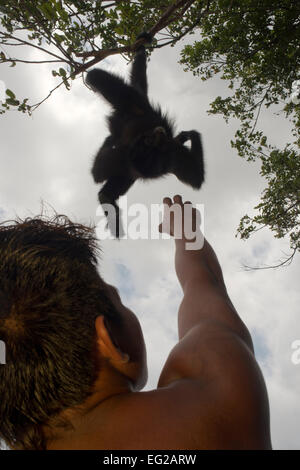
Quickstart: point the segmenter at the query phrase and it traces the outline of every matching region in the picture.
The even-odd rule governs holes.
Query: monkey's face
[[[167,133],[164,127],[158,126],[153,129],[149,130],[142,133],[133,141],[132,150],[143,147],[150,149],[159,149],[166,143],[167,139]]]
[[[162,175],[169,171],[170,153],[170,140],[165,129],[161,126],[158,126],[153,129],[145,132],[139,136],[134,142],[131,148],[130,154],[132,163],[134,167],[143,178],[154,178]]]
[[[167,139],[167,134],[165,128],[161,126],[156,126],[153,130],[148,132],[143,136],[142,135],[144,142],[145,146],[147,146],[153,148],[160,148],[166,143]]]

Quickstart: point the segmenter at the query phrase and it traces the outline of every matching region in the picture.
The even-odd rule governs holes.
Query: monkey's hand
[[[142,32],[137,36],[135,44],[136,44],[135,49],[136,53],[137,52],[140,50],[145,50],[145,45],[147,45],[151,44],[153,39],[152,35],[146,32]]]
[[[144,44],[151,44],[153,39],[152,35],[149,33],[145,31],[141,33],[137,36],[136,41],[138,41],[140,39],[145,39]]]
[[[192,137],[195,133],[198,134],[197,131],[193,131],[194,130],[190,131],[183,131],[179,133],[175,139],[177,141],[182,144],[183,144],[187,141],[192,139]]]

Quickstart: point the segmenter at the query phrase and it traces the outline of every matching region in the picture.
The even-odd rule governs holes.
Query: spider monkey
[[[158,178],[169,173],[174,174],[179,180],[199,190],[204,180],[204,169],[203,154],[200,134],[194,130],[181,132],[174,138],[174,123],[167,115],[162,113],[160,107],[151,105],[147,96],[148,87],[146,72],[146,61],[147,55],[143,44],[136,49],[130,77],[130,84],[125,83],[123,79],[109,72],[99,69],[94,69],[87,73],[87,83],[95,91],[101,94],[113,107],[113,112],[107,119],[110,134],[105,140],[95,158],[91,172],[96,183],[101,183],[106,181],[98,194],[99,201],[101,205],[108,203],[112,204],[116,211],[116,219],[112,220],[106,211],[108,226],[111,232],[118,238],[124,234],[119,217],[120,211],[116,201],[120,196],[126,194],[137,178],[148,179]],[[148,43],[152,43],[152,36],[144,31],[137,39],[143,38]],[[187,148],[184,144],[187,140],[191,140],[191,148]]]

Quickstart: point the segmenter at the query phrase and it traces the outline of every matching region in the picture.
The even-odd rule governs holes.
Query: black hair
[[[41,216],[0,224],[0,340],[4,341],[6,349],[6,363],[0,365],[0,437],[10,448],[28,450],[46,449],[46,438],[43,432],[43,425],[63,410],[80,404],[90,395],[95,378],[101,368],[101,359],[96,352],[95,318],[100,314],[113,321],[121,321],[120,316],[110,301],[106,285],[97,271],[97,258],[100,253],[93,228],[73,223],[65,216],[55,215],[52,219]]]

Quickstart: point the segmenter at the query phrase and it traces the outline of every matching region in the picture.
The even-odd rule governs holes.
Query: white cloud
[[[178,63],[178,48],[155,51],[148,66],[149,74],[149,94],[152,101],[158,103],[176,119],[178,130],[197,129],[202,133],[207,171],[207,180],[200,192],[193,191],[172,176],[149,183],[136,182],[128,194],[128,202],[161,203],[163,196],[179,193],[192,202],[205,204],[205,234],[216,250],[223,268],[226,283],[233,302],[241,316],[252,332],[259,362],[264,374],[270,398],[273,443],[275,448],[300,448],[298,428],[300,413],[299,393],[300,389],[300,367],[291,363],[291,342],[300,337],[299,314],[299,267],[297,258],[290,267],[276,271],[270,270],[244,272],[242,265],[274,264],[288,246],[285,241],[274,240],[270,231],[261,232],[245,243],[234,236],[241,215],[249,213],[258,201],[265,182],[258,176],[258,163],[248,163],[238,157],[229,145],[238,124],[234,122],[227,126],[220,116],[207,116],[206,110],[216,94],[227,95],[224,83],[218,79],[205,83],[182,70]],[[53,206],[57,211],[83,223],[96,221],[97,196],[98,188],[94,183],[90,174],[91,160],[107,134],[105,119],[109,106],[76,79],[69,93],[62,87],[30,118],[15,112],[2,116],[1,135],[0,203],[7,218],[16,213],[21,216],[39,213],[42,200]],[[118,285],[126,303],[139,315],[147,343],[150,376],[147,388],[155,387],[162,366],[171,348],[176,342],[177,311],[182,294],[174,270],[174,241],[107,241],[101,243],[103,250],[101,273],[106,280]],[[51,75],[51,67],[19,66],[12,70],[3,66],[5,83],[19,96],[33,96],[36,101],[44,97],[55,80]],[[289,125],[267,113],[262,122],[275,142],[283,145],[290,140]],[[107,65],[123,75],[128,74],[129,69],[122,59],[113,57]]]

